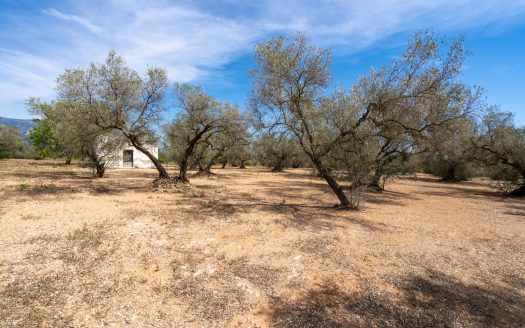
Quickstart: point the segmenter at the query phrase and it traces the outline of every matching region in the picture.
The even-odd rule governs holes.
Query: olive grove
[[[257,45],[254,55],[255,66],[249,73],[253,81],[247,110],[243,111],[234,103],[216,99],[199,86],[175,83],[170,87],[166,70],[160,67],[149,67],[143,76],[127,66],[123,58],[111,50],[103,64],[92,63],[85,69],[67,69],[57,79],[57,98],[45,104],[34,98],[28,100],[30,111],[40,117],[31,134],[32,145],[44,157],[51,153],[65,158],[68,164],[73,157],[90,159],[96,176],[101,177],[113,151],[125,144],[131,145],[146,155],[156,167],[160,179],[172,182],[189,183],[188,170],[195,169],[210,175],[214,164],[221,164],[223,168],[229,163],[243,168],[248,164],[263,164],[278,173],[288,167],[310,167],[327,183],[343,208],[358,208],[353,195],[360,190],[383,190],[389,177],[408,172],[427,172],[439,176],[445,181],[458,182],[481,173],[513,186],[514,194],[523,194],[525,170],[524,129],[514,126],[511,115],[484,103],[482,89],[462,83],[461,75],[466,56],[462,39],[441,39],[428,30],[414,34],[401,56],[378,68],[369,70],[347,87],[336,86],[332,79],[330,51],[311,44],[304,35],[278,36]],[[148,150],[147,145],[159,143],[163,136],[165,153],[178,164],[178,176],[171,178],[164,164]],[[166,125],[166,113],[175,115]]]

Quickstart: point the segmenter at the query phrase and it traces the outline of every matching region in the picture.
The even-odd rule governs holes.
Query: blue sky
[[[28,118],[23,99],[31,96],[49,100],[53,98],[55,78],[67,67],[86,67],[91,61],[102,61],[111,48],[126,58],[129,65],[139,71],[153,65],[159,65],[168,69],[171,82],[189,82],[203,85],[206,90],[218,98],[231,100],[244,107],[250,87],[248,69],[253,66],[251,55],[256,43],[277,34],[303,32],[317,45],[333,49],[333,82],[347,88],[370,67],[385,64],[401,53],[412,33],[418,29],[432,28],[439,34],[454,37],[464,33],[466,47],[472,54],[468,59],[463,71],[463,81],[486,88],[487,102],[500,105],[504,110],[515,112],[517,124],[525,125],[525,0],[506,1],[482,0],[403,1],[385,0],[353,1],[332,0],[318,1],[303,0],[219,1],[178,1],[86,0],[64,1],[36,0],[0,0],[0,116],[16,118]]]

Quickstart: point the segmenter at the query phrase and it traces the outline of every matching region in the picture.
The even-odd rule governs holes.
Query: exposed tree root
[[[184,182],[178,177],[174,177],[176,178],[159,178],[155,179],[152,183],[154,185],[152,186],[157,188],[160,187],[164,187],[181,185],[185,184],[189,184],[188,182]]]
[[[355,211],[359,210],[359,208],[353,205],[349,204],[336,204],[335,206],[334,204],[334,209],[339,210],[345,211],[343,210]]]
[[[153,191],[165,193],[170,192],[177,192],[185,194],[191,197],[204,197],[204,192],[188,182],[184,182],[178,177],[173,178],[159,178],[155,179],[152,183],[152,187]]]
[[[154,189],[165,191],[170,190],[179,190],[191,188],[195,187],[189,184],[191,183],[182,181],[179,177],[174,177],[176,178],[159,178],[155,179],[152,183]]]

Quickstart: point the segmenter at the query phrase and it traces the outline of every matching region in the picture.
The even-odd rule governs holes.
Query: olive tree
[[[87,157],[90,159],[93,170],[93,175],[99,177],[103,177],[107,163],[116,159],[116,150],[120,149],[125,143],[125,138],[115,130],[103,128],[90,121],[89,113],[82,104],[68,101],[59,101],[48,103],[42,103],[37,99],[32,98],[27,101],[30,112],[41,117],[37,131],[31,131],[31,139],[40,141],[36,144],[40,146],[42,151],[52,150],[57,154],[66,156],[66,161],[70,160],[72,156]]]
[[[381,190],[379,183],[382,176],[389,173],[412,156],[428,151],[428,141],[435,136],[444,134],[454,129],[457,121],[462,121],[480,110],[479,100],[482,93],[480,88],[472,88],[458,81],[465,55],[461,39],[448,41],[437,40],[429,31],[416,33],[408,45],[401,58],[378,70],[373,70],[359,79],[358,83],[350,90],[360,108],[366,108],[363,115],[379,146],[375,151],[374,175],[371,180],[371,185],[374,189]]]
[[[61,146],[52,126],[53,125],[50,119],[43,117],[42,118],[34,119],[32,120],[37,124],[31,128],[29,132],[29,138],[34,148],[38,153],[39,156],[43,158],[47,158],[51,156],[60,155],[65,155],[65,152],[62,152]],[[73,156],[66,156],[66,164],[69,165]]]
[[[91,124],[107,132],[112,131],[121,136],[130,144],[143,153],[152,161],[158,171],[160,178],[169,178],[168,172],[154,155],[148,150],[147,145],[158,142],[154,127],[160,123],[160,115],[165,109],[163,101],[168,88],[167,73],[163,68],[157,67],[148,68],[145,76],[141,76],[135,71],[128,67],[122,57],[111,51],[103,64],[91,63],[87,69],[66,69],[64,73],[59,76],[57,85],[58,101],[74,104],[81,114],[77,119],[86,124]]]
[[[254,151],[251,143],[247,139],[243,139],[243,140],[232,147],[226,154],[226,155],[234,165],[238,165],[240,169],[246,169],[246,163],[254,158]]]
[[[0,159],[7,158],[24,158],[28,156],[29,150],[29,146],[26,140],[21,137],[20,132],[17,128],[10,126],[0,124]]]
[[[326,117],[322,107],[318,106],[323,90],[328,86],[330,79],[330,72],[329,65],[331,60],[330,51],[323,49],[318,49],[308,44],[306,39],[302,34],[294,38],[280,36],[258,45],[255,56],[258,67],[250,72],[253,79],[252,109],[255,117],[259,122],[258,126],[280,133],[290,133],[298,140],[302,149],[310,159],[322,178],[326,181],[338,198],[342,206],[350,205],[349,201],[343,190],[332,174],[331,169],[326,162],[326,155],[330,150],[324,147],[326,143],[325,132],[327,131],[325,121]]]
[[[227,138],[243,125],[243,120],[241,115],[237,106],[231,103],[219,101],[204,92],[202,88],[185,84],[175,84],[175,93],[180,109],[172,123],[165,126],[165,132],[167,139],[168,145],[175,153],[176,157],[179,161],[179,176],[176,178],[183,183],[188,183],[187,171],[191,159],[198,146],[208,146],[212,144],[212,138],[215,138],[216,151],[220,143],[227,144]],[[223,135],[219,138],[225,138],[219,140],[217,135]]]
[[[456,121],[447,128],[435,129],[428,139],[426,157],[425,163],[429,172],[441,177],[443,181],[457,182],[471,177],[475,160],[475,153],[472,141],[476,136],[475,122],[469,118]]]
[[[248,145],[248,135],[247,126],[240,120],[239,120],[229,125],[223,132],[215,135],[207,141],[210,151],[204,171],[211,174],[211,167],[218,161],[221,156],[229,155],[232,159],[240,161],[241,168],[244,168],[244,162],[249,158],[249,154],[246,150],[246,146]]]
[[[263,165],[271,167],[273,172],[281,172],[285,167],[293,166],[293,162],[296,157],[298,157],[301,150],[300,147],[296,141],[285,135],[279,134],[263,134],[254,142],[254,148],[258,159]]]
[[[491,107],[483,118],[480,127],[479,136],[475,141],[475,145],[479,151],[479,155],[478,159],[485,164],[494,167],[501,166],[510,170],[510,174],[505,174],[505,179],[512,183],[515,187],[510,194],[519,195],[525,195],[525,127],[518,128],[514,126],[512,114],[500,111],[497,108]]]
[[[380,138],[380,147],[389,141],[381,139],[381,134],[389,129],[396,130],[395,135],[401,135],[402,144],[415,141],[433,127],[445,124],[463,115],[457,106],[445,106],[452,101],[451,97],[460,89],[455,82],[464,58],[461,40],[448,42],[438,42],[431,33],[416,33],[401,58],[377,71],[372,71],[348,91],[339,90],[327,96],[326,91],[330,84],[330,51],[311,46],[303,35],[292,37],[277,37],[258,45],[255,56],[258,67],[251,72],[254,82],[251,107],[259,127],[271,130],[285,131],[295,137],[319,174],[328,184],[339,200],[341,206],[352,206],[334,173],[337,168],[329,163],[332,152],[351,151],[346,148],[371,131],[378,131],[369,135]],[[398,147],[387,152],[401,152]]]

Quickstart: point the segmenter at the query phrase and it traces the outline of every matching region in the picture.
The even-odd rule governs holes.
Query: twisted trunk
[[[188,163],[190,158],[192,155],[197,144],[204,134],[210,130],[211,128],[209,125],[202,130],[197,133],[189,143],[181,160],[180,164],[179,175],[177,179],[184,183],[189,183],[189,180],[187,176]]]
[[[145,154],[152,162],[155,166],[158,171],[160,180],[161,179],[169,179],[169,175],[167,171],[160,162],[157,157],[156,157],[150,152],[141,144],[135,140],[131,139],[130,141],[135,148]]]
[[[72,160],[73,154],[68,153],[66,154],[65,165],[70,165]]]
[[[99,157],[97,156],[96,151],[93,150],[88,153],[88,155],[91,160],[92,172],[93,176],[100,178],[104,177],[105,171],[105,165],[106,163],[101,161]]]
[[[338,183],[330,171],[322,162],[319,158],[314,158],[310,153],[309,155],[313,163],[319,174],[328,184],[337,197],[340,203],[340,207],[346,207],[350,206],[350,202],[345,193],[343,189]]]
[[[445,176],[440,180],[447,182],[457,182],[462,181],[456,175],[456,165],[452,164],[449,164]]]
[[[279,157],[278,156],[278,160],[276,164],[272,170],[272,172],[282,172],[284,168],[284,164],[283,166],[284,160],[283,156]]]
[[[211,168],[215,162],[221,155],[221,153],[218,153],[213,156],[204,169],[205,172],[210,173],[211,173]]]
[[[384,189],[380,182],[381,182],[381,178],[383,175],[383,165],[380,163],[378,163],[377,162],[375,171],[369,186],[372,189],[378,191],[383,191]]]
[[[189,183],[189,178],[188,180],[187,175],[188,159],[185,155],[180,162],[179,174],[178,178],[181,182],[185,183]]]
[[[105,163],[103,162],[94,162],[96,171],[95,175],[96,177],[101,178],[104,176],[105,170]]]

